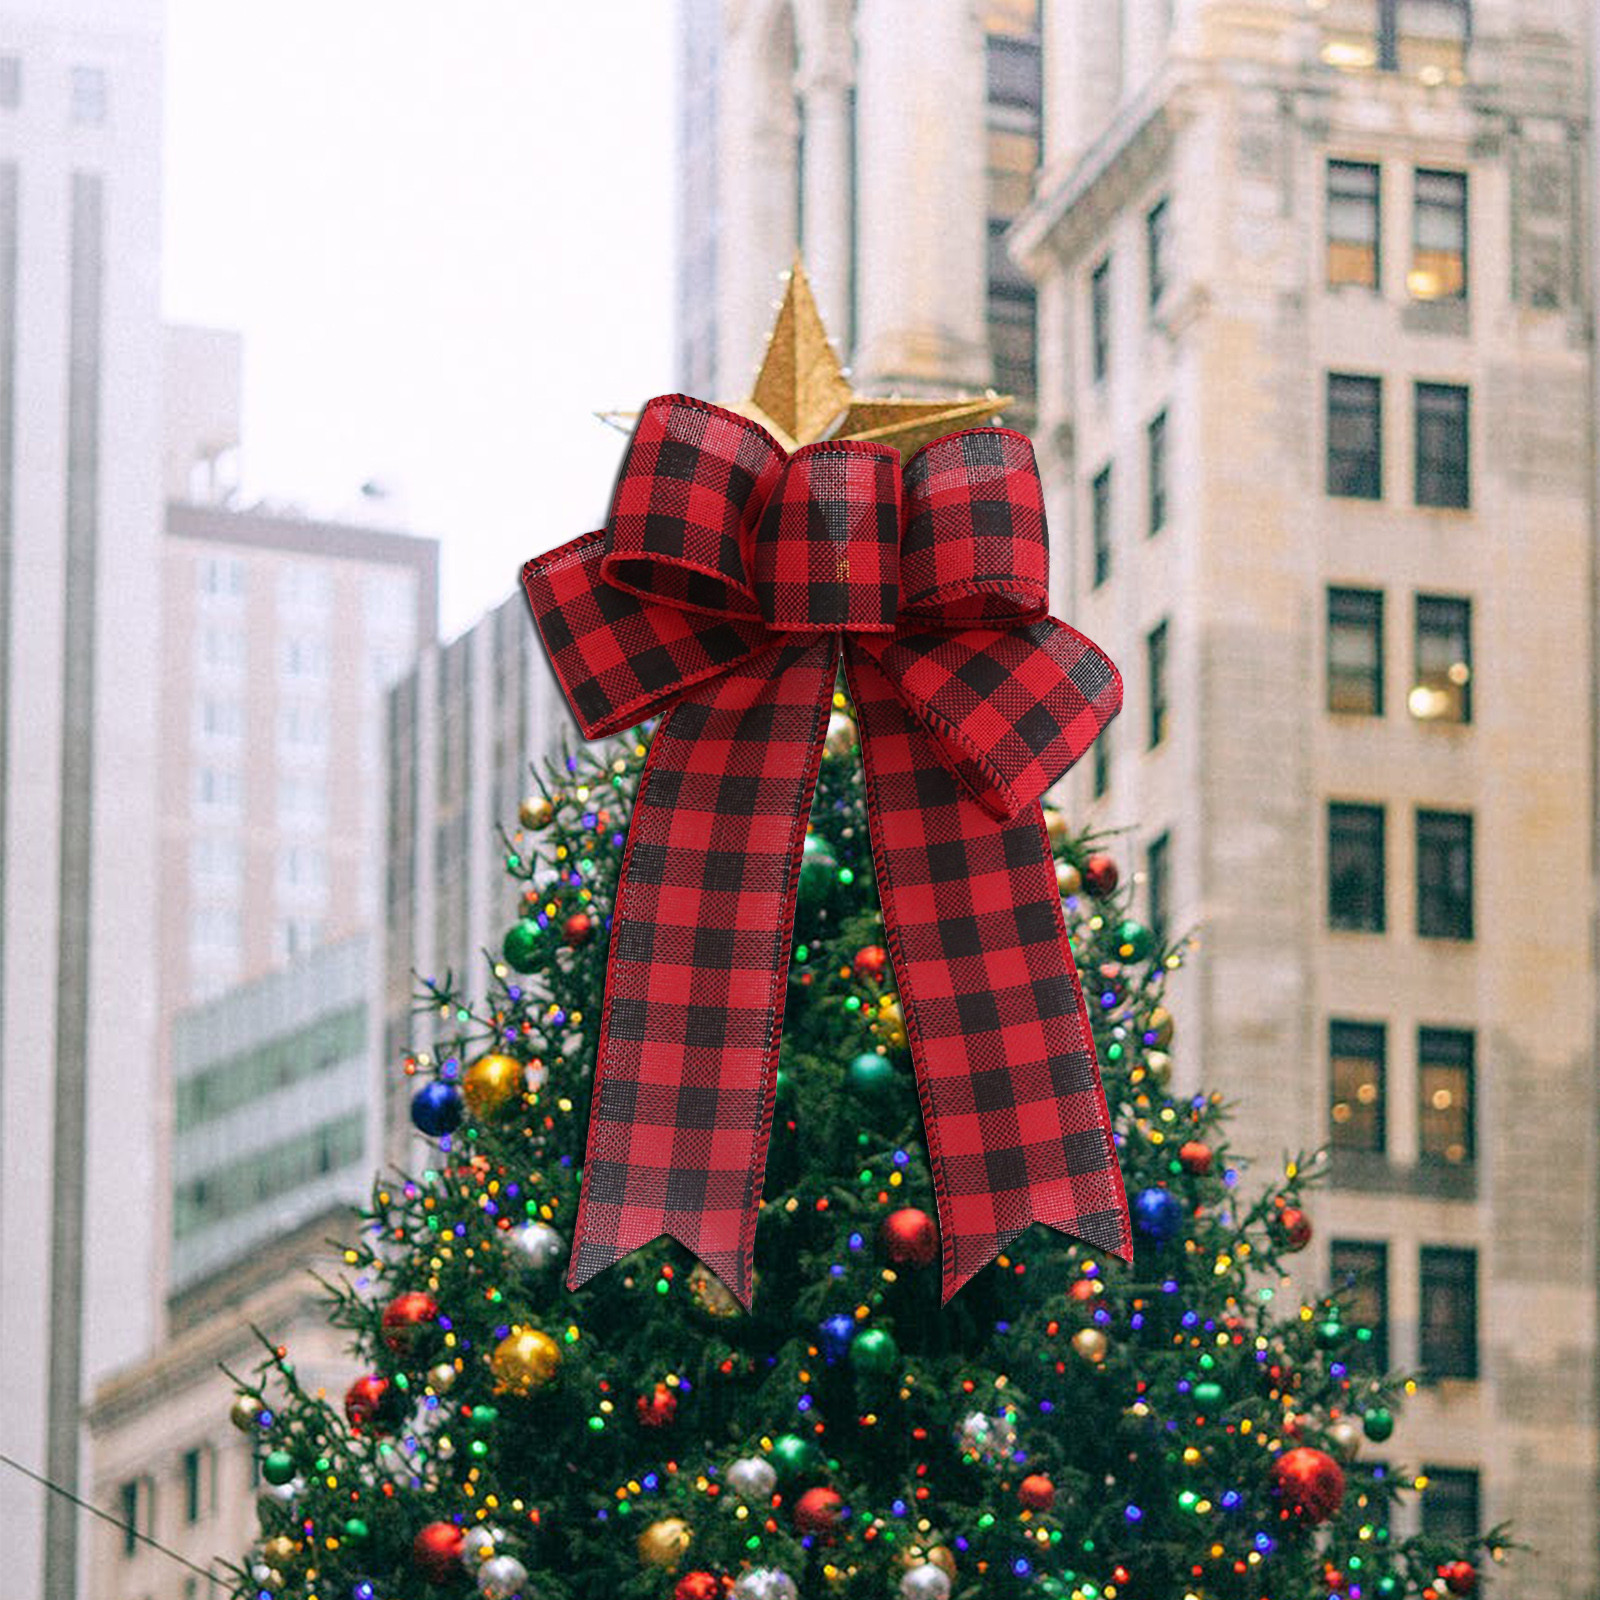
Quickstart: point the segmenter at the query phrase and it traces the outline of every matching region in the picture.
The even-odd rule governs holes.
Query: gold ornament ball
[[[1058,887],[1063,897],[1079,895],[1082,888],[1082,875],[1078,868],[1071,862],[1065,859],[1057,859],[1055,868]]]
[[[247,1394],[238,1394],[230,1409],[230,1420],[233,1426],[243,1432],[252,1432],[259,1424],[259,1419],[264,1409],[263,1404],[258,1398]]]
[[[1358,1454],[1363,1438],[1362,1425],[1352,1417],[1342,1417],[1330,1423],[1326,1432],[1334,1454],[1345,1461],[1351,1460]]]
[[[1170,1045],[1173,1035],[1173,1020],[1169,1011],[1163,1005],[1152,1008],[1146,1023],[1146,1032],[1153,1035],[1153,1042],[1157,1048],[1164,1050]]]
[[[1060,810],[1053,807],[1041,807],[1048,836],[1053,847],[1059,849],[1067,842],[1068,830],[1066,819]]]
[[[825,751],[834,756],[846,755],[855,749],[858,741],[858,730],[854,719],[842,711],[835,711],[830,716],[825,736]]]
[[[878,1014],[878,1025],[880,1034],[891,1049],[904,1048],[908,1041],[902,1008],[898,1000],[891,1000],[880,1006]]]
[[[1164,1086],[1170,1081],[1171,1071],[1171,1058],[1165,1051],[1153,1050],[1145,1054],[1144,1063],[1147,1072],[1159,1085]]]
[[[514,1057],[499,1053],[490,1053],[479,1058],[468,1067],[462,1078],[461,1088],[468,1107],[475,1118],[482,1119],[493,1116],[521,1102],[525,1080],[523,1064]]]
[[[526,1395],[545,1386],[555,1376],[561,1361],[560,1348],[548,1335],[537,1329],[516,1328],[497,1345],[489,1360],[498,1390],[520,1395]]]
[[[649,1525],[640,1535],[637,1542],[637,1550],[641,1563],[671,1572],[676,1570],[689,1546],[692,1535],[688,1524],[680,1518],[673,1517],[660,1520]]]
[[[281,1568],[293,1562],[300,1553],[300,1548],[297,1542],[285,1535],[277,1535],[267,1540],[262,1547],[262,1559],[274,1568]]]
[[[458,1375],[457,1370],[452,1362],[441,1362],[430,1369],[428,1373],[428,1382],[435,1392],[441,1394],[447,1392],[454,1384]]]
[[[1098,1364],[1104,1360],[1108,1349],[1108,1341],[1104,1332],[1097,1328],[1084,1328],[1075,1333],[1071,1342],[1078,1355],[1092,1364]]]
[[[524,828],[536,829],[546,827],[554,817],[554,807],[547,797],[541,795],[524,798],[519,808],[519,819]]]

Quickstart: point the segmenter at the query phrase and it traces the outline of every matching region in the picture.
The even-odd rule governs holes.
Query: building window
[[[240,773],[233,768],[202,766],[196,770],[196,799],[199,806],[221,813],[238,813],[242,804],[242,782]]]
[[[97,126],[105,124],[107,112],[107,80],[104,70],[94,66],[76,65],[71,68],[70,87],[71,119],[77,124]]]
[[[222,625],[209,625],[201,628],[198,633],[200,663],[203,670],[215,676],[236,677],[245,668],[246,642],[243,632],[234,626]]]
[[[214,1496],[215,1455],[209,1444],[202,1444],[185,1451],[182,1460],[185,1519],[188,1524],[196,1524],[211,1513]]]
[[[1146,245],[1149,304],[1152,310],[1157,307],[1167,286],[1170,223],[1168,201],[1163,197],[1146,213]]]
[[[1035,393],[1035,369],[1036,298],[1033,283],[1011,259],[1004,240],[1011,219],[1003,216],[990,216],[988,224],[988,264],[987,313],[994,381],[1002,391],[1028,398]]]
[[[1093,381],[1099,383],[1105,379],[1109,370],[1110,346],[1110,258],[1106,257],[1092,270],[1090,278],[1090,335],[1091,369]]]
[[[1148,533],[1153,536],[1165,526],[1167,513],[1167,412],[1163,410],[1154,417],[1147,426]]]
[[[1159,943],[1165,943],[1170,911],[1170,833],[1163,832],[1148,846],[1146,867],[1149,927]]]
[[[326,640],[318,635],[299,635],[286,638],[283,642],[282,658],[284,675],[289,679],[319,681],[327,678],[328,654]]]
[[[1335,1020],[1330,1021],[1329,1044],[1331,1091],[1331,1142],[1333,1149],[1382,1154],[1386,1147],[1386,1027],[1381,1023]]]
[[[1471,601],[1466,598],[1418,594],[1415,603],[1415,681],[1407,701],[1413,716],[1420,720],[1466,723],[1471,722]]]
[[[1475,1378],[1477,1374],[1477,1255],[1473,1249],[1424,1246],[1420,1256],[1421,1306],[1420,1360],[1429,1378]]]
[[[236,698],[206,695],[201,698],[198,709],[199,733],[203,739],[220,743],[234,743],[242,739],[244,730],[244,711],[242,703]]]
[[[1330,1273],[1332,1290],[1339,1295],[1347,1324],[1370,1335],[1358,1344],[1360,1365],[1377,1371],[1388,1369],[1388,1247],[1383,1241],[1335,1239],[1330,1242]]]
[[[19,108],[21,95],[21,60],[18,55],[0,53],[0,109],[14,110]]]
[[[1406,283],[1413,298],[1427,300],[1465,297],[1467,290],[1467,260],[1468,248],[1467,175],[1462,172],[1419,169],[1414,172],[1412,262]]]
[[[1351,285],[1376,289],[1380,288],[1380,167],[1374,163],[1329,160],[1327,167],[1326,229],[1326,273],[1329,286]]]
[[[1110,741],[1112,726],[1107,724],[1096,738],[1092,747],[1092,790],[1094,799],[1104,798],[1109,788],[1111,760]]]
[[[1427,1481],[1421,1495],[1421,1531],[1424,1536],[1465,1548],[1471,1545],[1481,1534],[1480,1509],[1480,1475],[1476,1469],[1424,1465],[1422,1472]]]
[[[1473,939],[1473,821],[1471,813],[1418,810],[1416,818],[1417,886],[1417,933],[1422,937],[1468,940]]]
[[[326,566],[302,560],[294,560],[280,568],[277,577],[277,606],[280,613],[306,620],[316,620],[326,617],[332,606],[332,577]]]
[[[1091,524],[1093,555],[1093,584],[1096,588],[1109,579],[1111,569],[1111,490],[1111,468],[1109,464],[1093,477],[1091,487]]]
[[[190,848],[190,871],[196,885],[211,891],[237,892],[242,882],[242,850],[239,840],[231,835],[205,833],[194,836]]]
[[[123,1482],[119,1487],[118,1498],[122,1528],[122,1554],[126,1559],[136,1555],[140,1543],[153,1537],[153,1511],[154,1489],[153,1480],[146,1475]]]
[[[246,571],[244,562],[237,557],[221,556],[206,556],[197,563],[198,592],[207,599],[239,599],[246,593]]]
[[[1328,915],[1330,929],[1382,933],[1385,928],[1385,830],[1383,806],[1331,802],[1328,811]]]
[[[1158,746],[1166,735],[1168,723],[1167,670],[1168,644],[1168,623],[1164,620],[1147,634],[1147,668],[1149,727],[1149,744],[1151,748]]]
[[[1037,36],[990,33],[986,38],[987,98],[991,105],[1038,111],[1042,98],[1041,46]]]
[[[1418,1149],[1421,1160],[1457,1166],[1473,1162],[1475,1155],[1474,1112],[1475,1036],[1471,1029],[1421,1028],[1418,1039]]]
[[[1382,498],[1382,426],[1381,381],[1378,377],[1329,373],[1327,389],[1327,443],[1326,484],[1329,495],[1377,500]]]
[[[1415,500],[1418,505],[1458,508],[1469,507],[1469,394],[1465,386],[1418,382],[1415,389]]]
[[[1379,0],[1378,65],[1385,70],[1396,70],[1432,83],[1459,81],[1464,73],[1467,49],[1471,40],[1471,0]]]
[[[1327,709],[1332,712],[1376,716],[1383,713],[1383,598],[1382,591],[1331,587],[1327,593]]]

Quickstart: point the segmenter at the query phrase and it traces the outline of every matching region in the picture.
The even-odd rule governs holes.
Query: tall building
[[[1579,1600],[1596,1592],[1597,1558],[1594,977],[1591,967],[1594,695],[1589,251],[1591,9],[1578,0],[1074,0],[1033,8],[950,5],[895,33],[893,4],[696,4],[686,14],[682,152],[681,382],[696,393],[736,397],[760,353],[775,277],[798,239],[858,390],[1000,382],[1034,401],[1007,416],[1033,434],[1050,499],[1055,610],[1109,648],[1128,684],[1124,711],[1060,792],[1074,820],[1131,829],[1124,853],[1151,921],[1202,942],[1175,982],[1179,1087],[1219,1086],[1242,1107],[1234,1144],[1263,1184],[1290,1154],[1330,1145],[1329,1178],[1312,1199],[1316,1236],[1284,1293],[1350,1286],[1379,1358],[1428,1378],[1389,1444],[1365,1452],[1427,1480],[1406,1514],[1440,1534],[1509,1517],[1537,1551],[1513,1557],[1523,1600]],[[999,251],[1035,291],[1032,383],[1004,376]],[[1042,132],[1039,172],[1002,178],[1025,154],[1024,105]],[[840,83],[852,138],[838,136]]]
[[[517,910],[515,885],[506,873],[501,829],[516,830],[520,802],[530,791],[530,768],[565,739],[572,745],[581,740],[540,642],[520,590],[455,639],[425,651],[412,669],[389,692],[383,766],[388,824],[383,923],[383,1056],[389,1093],[385,1125],[393,1159],[407,1158],[406,1080],[396,1069],[409,1045],[430,1043],[425,1021],[412,1015],[420,979],[452,976],[468,996],[482,997],[487,970],[486,953],[497,960],[501,941]]]
[[[1046,41],[1046,168],[1012,245],[1040,287],[1040,411],[1063,610],[1124,666],[1126,709],[1069,791],[1084,819],[1134,825],[1148,916],[1170,928],[1200,928],[1203,948],[1180,982],[1184,1075],[1217,1083],[1244,1106],[1239,1145],[1269,1173],[1286,1153],[1329,1144],[1331,1170],[1297,1288],[1348,1283],[1386,1361],[1431,1378],[1382,1455],[1427,1477],[1421,1522],[1440,1531],[1508,1518],[1538,1551],[1516,1557],[1515,1592],[1529,1600],[1590,1595],[1596,1580],[1595,1260],[1564,1220],[1596,1212],[1589,843],[1593,824],[1589,267],[1582,244],[1589,169],[1587,5],[1449,0],[1234,5],[1131,0],[1118,30],[1089,29],[1076,9],[1054,12]]]
[[[852,352],[856,389],[883,394],[998,387],[1021,402],[1013,414],[1027,421],[1034,390],[1034,289],[1003,247],[1006,228],[1023,206],[1040,151],[1041,63],[1037,0],[992,0],[918,8],[916,28],[907,28],[904,0],[783,0],[736,6],[718,0],[683,0],[680,11],[678,364],[686,390],[730,403],[747,396],[792,254],[800,247],[825,324],[842,352]]]
[[[0,21],[0,1350],[16,1376],[0,1397],[0,1439],[6,1454],[72,1493],[88,1494],[81,1404],[98,1376],[149,1348],[158,1328],[156,1118],[155,842],[161,549],[160,406],[162,380],[160,247],[163,9],[153,0],[17,0]],[[5,1528],[7,1600],[69,1600],[79,1593],[84,1520],[71,1499],[0,1467],[0,1527]]]

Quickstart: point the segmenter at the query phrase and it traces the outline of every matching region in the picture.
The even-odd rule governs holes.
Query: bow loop
[[[613,498],[601,575],[608,584],[639,597],[689,611],[750,618],[760,615],[746,558],[757,520],[785,464],[785,451],[754,421],[686,396],[670,395],[651,400],[640,415]]]
[[[901,547],[902,619],[938,627],[1026,621],[1045,615],[1048,607],[1048,545],[1041,484],[1031,442],[1015,430],[993,427],[962,431],[936,439],[912,455],[904,467],[905,529]]]
[[[802,446],[789,457],[768,499],[757,531],[754,558],[756,592],[764,619],[776,631],[886,633],[894,628],[900,593],[901,479],[897,449],[858,441],[831,441]]]

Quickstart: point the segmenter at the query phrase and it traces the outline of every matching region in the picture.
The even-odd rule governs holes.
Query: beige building
[[[1351,1282],[1386,1363],[1430,1376],[1390,1443],[1366,1454],[1430,1479],[1408,1516],[1441,1534],[1509,1517],[1538,1553],[1517,1559],[1519,1600],[1579,1600],[1596,1592],[1596,1178],[1590,839],[1594,828],[1588,205],[1590,8],[1578,0],[1070,0],[1044,6],[943,5],[914,36],[893,28],[894,4],[700,3],[685,7],[680,365],[685,388],[727,400],[745,391],[779,273],[798,240],[859,389],[1004,382],[1035,402],[1010,415],[1035,437],[1051,503],[1056,610],[1108,647],[1128,683],[1125,711],[1062,790],[1074,818],[1131,830],[1121,853],[1149,916],[1203,942],[1174,985],[1179,1087],[1219,1086],[1241,1106],[1232,1139],[1264,1184],[1288,1154],[1330,1144],[1331,1179],[1310,1201],[1317,1232],[1289,1292]],[[978,248],[986,227],[1035,292],[1036,363],[1027,386],[1006,377],[995,297],[1005,273]],[[1033,51],[1043,164],[1012,207],[1018,82]]]

